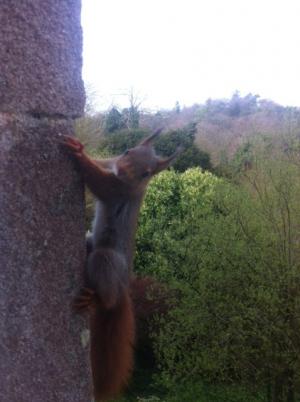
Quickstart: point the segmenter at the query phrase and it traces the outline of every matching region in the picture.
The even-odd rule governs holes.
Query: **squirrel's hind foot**
[[[79,313],[82,313],[86,311],[90,311],[90,310],[95,308],[98,304],[97,296],[95,291],[89,288],[84,288],[80,290],[80,295],[77,297],[75,299],[72,306],[75,311]]]

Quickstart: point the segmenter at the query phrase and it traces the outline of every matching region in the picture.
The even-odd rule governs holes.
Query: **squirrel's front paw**
[[[64,146],[70,151],[72,152],[72,154],[78,158],[82,157],[82,152],[84,148],[83,144],[78,140],[75,138],[70,136],[64,135],[61,140],[60,143]]]

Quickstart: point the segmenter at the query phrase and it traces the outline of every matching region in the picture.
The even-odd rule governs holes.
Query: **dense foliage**
[[[115,156],[121,154],[128,149],[135,146],[139,142],[143,139],[142,138],[148,135],[150,131],[143,129],[121,129],[123,130],[118,130],[111,133],[107,133],[103,138],[102,142],[100,144],[100,148],[105,149],[108,154]]]
[[[195,144],[195,125],[189,125],[181,130],[173,130],[162,135],[155,141],[155,148],[158,154],[165,156],[170,156],[178,147],[182,147],[183,151],[179,157],[178,157],[173,166],[178,171],[184,171],[189,168],[197,166],[206,169],[211,169],[210,159],[208,153],[201,151]],[[104,135],[100,145],[99,150],[109,155],[118,155],[123,153],[127,149],[133,147],[145,137],[151,134],[149,130],[137,128],[138,129],[123,129]]]
[[[295,389],[299,388],[299,362],[300,300],[299,219],[300,173],[299,166],[281,153],[273,152],[273,159],[257,150],[253,168],[244,172],[239,186],[226,183],[207,172],[203,173],[196,169],[189,170],[182,174],[171,171],[159,175],[149,188],[140,222],[136,265],[140,272],[153,275],[177,291],[174,306],[166,316],[160,317],[158,333],[154,334],[158,362],[161,367],[161,381],[171,389],[177,384],[205,382],[209,383],[242,385],[257,393],[265,389],[265,395],[270,401],[295,400]]]
[[[177,148],[181,147],[184,150],[176,160],[173,166],[176,171],[183,172],[189,168],[194,167],[200,167],[204,169],[211,169],[210,158],[208,153],[203,151],[195,145],[196,124],[190,124],[182,129],[172,130],[167,133],[163,135],[157,140],[156,144],[156,148],[159,153],[165,156],[168,156],[175,152]]]

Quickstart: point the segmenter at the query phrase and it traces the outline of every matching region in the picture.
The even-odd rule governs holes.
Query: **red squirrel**
[[[86,276],[87,288],[83,289],[75,304],[78,311],[90,310],[91,349],[91,360],[94,389],[94,396],[96,401],[105,401],[119,394],[122,389],[128,382],[133,366],[133,347],[135,335],[135,323],[130,293],[136,229],[138,216],[141,205],[148,183],[153,176],[168,167],[180,151],[179,149],[170,157],[163,159],[157,156],[153,147],[153,141],[162,130],[158,130],[135,147],[127,150],[120,156],[103,160],[92,160],[84,151],[84,147],[77,139],[64,135],[63,144],[68,149],[78,162],[86,184],[96,198],[96,212],[92,228],[92,234],[87,240],[87,253]]]

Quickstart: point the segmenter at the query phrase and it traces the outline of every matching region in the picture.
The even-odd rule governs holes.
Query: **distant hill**
[[[270,100],[261,99],[258,95],[249,94],[243,97],[237,92],[229,99],[209,99],[204,105],[198,104],[188,107],[160,111],[155,114],[141,114],[140,123],[142,127],[153,129],[161,127],[166,131],[179,129],[193,122],[197,124],[196,144],[203,150],[209,153],[212,161],[214,165],[218,165],[223,157],[232,158],[238,148],[252,137],[259,135],[275,136],[295,135],[300,137],[300,108],[294,107],[284,107]]]

